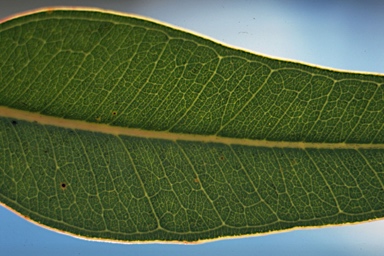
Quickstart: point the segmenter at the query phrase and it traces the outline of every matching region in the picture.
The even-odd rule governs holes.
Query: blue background
[[[384,4],[379,1],[222,1],[217,0],[205,1],[102,1],[98,0],[86,1],[10,1],[0,0],[0,19],[24,11],[46,6],[68,5],[77,6],[89,6],[142,15],[184,28],[234,46],[271,56],[295,60],[338,69],[384,73]],[[44,229],[24,220],[3,207],[0,207],[0,255],[7,255],[173,255],[329,255],[384,255],[384,221],[379,221],[357,225],[301,230],[264,236],[225,240],[197,245],[143,244],[116,244],[85,241]]]

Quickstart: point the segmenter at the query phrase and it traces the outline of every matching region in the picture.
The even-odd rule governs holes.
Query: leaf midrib
[[[216,143],[230,145],[240,145],[257,147],[278,148],[315,149],[350,149],[354,150],[365,149],[384,149],[384,144],[362,143],[346,143],[342,142],[336,143],[312,142],[277,141],[258,140],[254,139],[236,138],[222,137],[214,135],[187,134],[164,131],[144,130],[136,128],[129,128],[117,126],[113,126],[101,123],[94,123],[77,120],[66,119],[57,117],[49,116],[37,113],[0,106],[0,117],[2,117],[36,123],[43,125],[48,125],[63,128],[102,133],[117,136],[125,135],[126,136],[137,137],[149,139],[160,139],[174,141],[190,141],[208,143]]]

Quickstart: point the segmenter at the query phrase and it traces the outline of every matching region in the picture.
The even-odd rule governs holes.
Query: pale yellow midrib
[[[31,112],[9,108],[4,106],[0,106],[0,117],[3,117],[32,122],[44,125],[48,125],[65,128],[96,132],[118,136],[121,135],[131,136],[145,138],[170,140],[173,141],[191,141],[209,143],[218,143],[230,145],[241,145],[259,147],[277,148],[318,149],[384,149],[384,144],[364,144],[342,143],[324,143],[302,142],[274,141],[258,140],[235,138],[221,137],[213,135],[200,135],[175,133],[160,131],[150,131],[133,128],[128,128],[88,122],[76,120],[72,120],[49,116]]]

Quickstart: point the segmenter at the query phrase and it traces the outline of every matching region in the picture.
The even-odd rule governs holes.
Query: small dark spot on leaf
[[[225,159],[224,156],[220,156],[220,160],[224,160]]]
[[[18,124],[16,120],[12,120],[12,122],[10,122],[14,125],[17,125]]]
[[[60,184],[61,189],[64,189],[62,190],[66,189],[67,185],[67,184],[63,182],[61,183]]]
[[[117,111],[112,111],[112,115],[115,116],[117,115]]]
[[[108,32],[112,28],[113,24],[105,22],[101,24],[98,29],[99,33],[104,34]]]

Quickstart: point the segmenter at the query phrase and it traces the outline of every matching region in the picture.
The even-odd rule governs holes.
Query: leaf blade
[[[52,172],[52,157],[56,159],[56,168],[71,163],[76,172],[67,169],[61,176],[44,175],[43,184],[49,184],[46,188],[37,186],[32,178],[39,169],[34,160],[37,152],[44,152],[43,148],[35,142],[33,151],[28,148],[8,149],[16,140],[21,145],[28,144],[28,137],[38,137],[39,131],[48,130],[49,125],[26,123],[18,120],[15,126],[10,118],[3,118],[2,139],[7,142],[11,131],[23,127],[17,134],[26,134],[23,140],[15,138],[12,142],[4,143],[4,159],[14,159],[13,152],[20,152],[16,158],[31,156],[20,162],[19,169],[33,168],[25,182],[33,189],[18,192],[26,205],[43,204],[45,200],[35,201],[28,198],[43,194],[57,197],[66,183],[65,193],[77,186],[82,199],[73,203],[76,193],[72,191],[72,203],[83,210],[66,211],[65,225],[56,220],[48,220],[35,215],[34,219],[63,230],[84,236],[133,241],[140,240],[182,240],[191,241],[229,236],[259,233],[296,227],[352,222],[383,217],[383,165],[382,158],[383,76],[335,72],[277,60],[273,60],[220,46],[201,38],[144,21],[98,13],[56,11],[49,14],[34,14],[39,18],[51,20],[59,24],[72,24],[85,39],[74,36],[63,41],[61,48],[45,47],[56,53],[56,57],[28,65],[40,71],[29,80],[20,83],[21,77],[28,77],[32,72],[28,69],[24,75],[7,73],[9,61],[1,63],[5,85],[2,92],[1,105],[24,110],[31,104],[29,111],[40,112],[50,120],[50,115],[65,119],[84,120],[96,127],[103,123],[129,130],[133,128],[186,136],[176,139],[127,137],[118,133],[82,131],[69,128],[51,127],[53,131],[37,141],[46,141],[50,151],[45,161],[51,165],[40,169]],[[134,41],[117,41],[132,60],[122,64],[118,60],[124,53],[119,50],[105,58],[108,49],[96,50],[109,35],[131,35],[142,40],[133,52],[125,49]],[[9,180],[2,183],[2,201],[29,216],[33,213],[11,202],[17,186]],[[127,198],[120,199],[114,180],[120,180],[127,187],[134,187],[133,192],[122,188]],[[112,33],[114,25],[120,30],[122,21],[132,23],[139,29]],[[58,25],[36,32],[34,36],[41,40],[43,33],[54,42],[51,36]],[[275,140],[276,144],[240,145],[245,139],[255,142]],[[11,163],[4,167],[3,178],[10,176]],[[32,41],[27,48],[44,51]],[[97,31],[96,41],[92,44],[90,31]],[[67,198],[58,198],[54,203],[68,203]],[[345,184],[344,177],[361,182]],[[58,134],[67,134],[56,142],[51,142]],[[136,211],[130,211],[124,200],[128,200]],[[22,64],[21,58],[15,58],[15,68]],[[168,36],[167,46],[163,46],[164,35]],[[75,181],[58,181],[70,176]],[[182,194],[183,189],[188,191],[190,198]],[[313,144],[326,147],[310,149]],[[111,20],[100,22],[100,17],[106,17]],[[106,154],[113,158],[107,165]],[[78,140],[70,140],[70,131]],[[29,85],[28,98],[26,94],[25,84]],[[69,152],[77,152],[79,160]],[[237,142],[225,142],[226,137]],[[113,161],[115,170],[108,167]],[[333,145],[347,145],[338,149]],[[130,171],[122,173],[126,165]],[[55,150],[66,153],[56,155]],[[342,198],[350,199],[346,205]],[[118,77],[111,83],[111,76]],[[311,185],[304,184],[309,178]],[[128,212],[135,216],[127,218]],[[93,58],[100,61],[86,61]],[[50,209],[47,205],[39,208]],[[5,116],[3,107],[0,113]],[[92,70],[98,71],[92,76]]]

